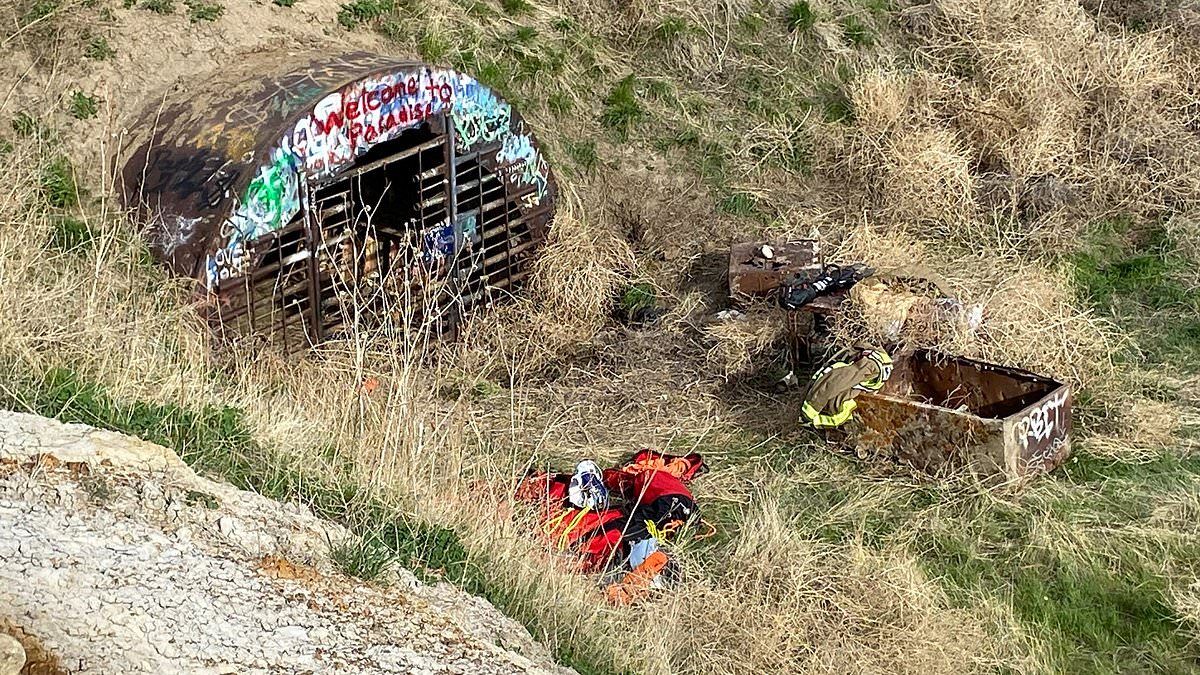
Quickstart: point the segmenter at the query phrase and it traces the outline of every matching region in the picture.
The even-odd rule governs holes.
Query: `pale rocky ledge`
[[[316,517],[300,505],[284,504],[197,476],[173,451],[135,438],[21,413],[0,412],[0,632],[18,637],[38,673],[295,673],[574,673],[555,664],[545,649],[521,626],[484,601],[443,583],[428,586],[401,569],[386,586],[363,583],[337,572],[329,556],[329,543],[348,535],[342,527]],[[96,499],[96,484],[105,485],[104,499]]]

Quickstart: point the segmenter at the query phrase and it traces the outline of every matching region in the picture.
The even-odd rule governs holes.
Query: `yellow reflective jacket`
[[[890,375],[892,361],[883,350],[870,350],[853,363],[837,362],[824,367],[813,375],[802,406],[803,420],[817,428],[831,428],[840,426],[849,420],[857,405],[853,398],[861,391],[879,391]]]

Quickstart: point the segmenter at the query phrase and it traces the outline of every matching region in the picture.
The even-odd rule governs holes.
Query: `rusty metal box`
[[[936,475],[963,466],[980,475],[1016,478],[1032,473],[1054,470],[1070,453],[1071,393],[1068,385],[1025,371],[924,350],[898,357],[892,375],[881,392],[860,394],[854,420],[846,425],[849,441],[871,454],[889,456]]]
[[[769,295],[780,286],[783,280],[799,273],[822,269],[822,257],[818,240],[810,239],[783,240],[735,243],[730,247],[729,284],[730,297],[735,301],[744,303],[752,298]],[[773,252],[770,258],[765,257],[761,252],[764,245],[770,246]]]

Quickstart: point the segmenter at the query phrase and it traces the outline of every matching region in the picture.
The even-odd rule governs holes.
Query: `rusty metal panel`
[[[1070,436],[1073,427],[1071,392],[1069,386],[1063,385],[1048,393],[1025,409],[1006,420],[1006,435],[1010,452],[1008,456],[1009,471],[1019,474],[1040,471],[1050,472],[1068,457],[1071,449]]]
[[[362,52],[302,60],[286,55],[259,58],[224,68],[207,80],[170,92],[130,127],[123,172],[125,202],[146,220],[145,237],[155,255],[178,274],[195,277],[215,327],[232,334],[279,334],[290,349],[333,336],[352,311],[403,315],[406,322],[436,323],[442,331],[480,300],[500,299],[519,286],[545,237],[557,194],[554,178],[522,116],[484,85],[457,71]]]
[[[969,465],[988,475],[1004,469],[1004,422],[991,420],[929,404],[885,394],[863,393],[857,398],[858,406],[850,429],[856,444],[875,454],[893,458],[935,475]]]
[[[729,287],[730,297],[737,301],[745,302],[751,298],[769,295],[779,287],[784,279],[801,273],[820,270],[823,264],[819,241],[810,239],[778,240],[767,242],[744,242],[732,244],[730,251],[729,274]],[[764,257],[761,252],[765,244],[774,250],[771,258]]]
[[[1070,390],[1066,385],[1025,371],[921,350],[897,358],[891,378],[881,392],[860,394],[855,419],[847,425],[850,440],[868,452],[892,457],[934,474],[963,467],[985,475],[1023,476],[1031,472],[1051,471],[1069,455],[1070,411]]]

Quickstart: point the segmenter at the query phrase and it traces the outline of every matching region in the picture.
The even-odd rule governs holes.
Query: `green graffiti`
[[[260,167],[258,174],[248,186],[241,205],[230,219],[234,229],[229,242],[249,241],[282,227],[299,209],[297,171],[292,154],[279,149],[274,153],[272,163]]]

